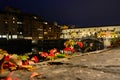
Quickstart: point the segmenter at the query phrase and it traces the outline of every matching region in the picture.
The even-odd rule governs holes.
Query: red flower
[[[24,61],[21,63],[24,65],[28,65],[29,64],[28,60]]]
[[[53,53],[49,53],[49,56],[55,56],[55,54]]]
[[[42,57],[47,57],[48,55],[48,53],[47,52],[43,52],[39,55]]]
[[[5,56],[4,60],[8,61],[10,59],[9,55],[5,55]]]
[[[74,52],[75,51],[74,48],[67,47],[63,49],[65,50],[63,51],[69,51]]]
[[[37,57],[38,56],[36,56],[32,57],[31,61],[32,60],[36,63],[39,61]]]
[[[54,53],[58,51],[56,50],[58,49],[54,48],[50,50],[50,53]]]
[[[83,47],[83,43],[81,42],[77,42],[77,43],[81,49]]]

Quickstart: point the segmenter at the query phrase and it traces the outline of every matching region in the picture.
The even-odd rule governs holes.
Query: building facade
[[[44,39],[47,40],[51,40],[60,39],[60,35],[61,31],[60,26],[55,22],[53,23],[48,23],[43,25],[44,33],[43,32],[44,36]]]
[[[65,39],[76,38],[80,38],[80,39],[85,37],[89,37],[93,36],[99,38],[109,38],[120,37],[120,26],[104,26],[100,27],[96,27],[82,28],[67,29],[62,30],[62,32],[60,38]]]
[[[24,13],[18,9],[13,8],[9,7],[8,7],[4,10],[6,11],[1,11],[0,14],[0,38],[15,39],[22,39],[20,38],[24,39],[22,38],[27,39],[42,39],[40,40],[45,39],[59,39],[60,33],[59,35],[60,31],[59,33],[60,30],[58,26],[59,25],[54,24],[50,24],[41,18],[40,16],[29,14]],[[44,23],[46,22],[47,24]]]

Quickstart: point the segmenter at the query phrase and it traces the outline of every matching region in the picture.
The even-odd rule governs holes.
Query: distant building
[[[77,38],[82,39],[80,38],[90,37],[105,38],[109,38],[120,37],[120,26],[103,26],[99,27],[96,27],[82,28],[66,29],[64,29],[62,30],[60,38],[64,39]]]
[[[27,39],[58,39],[60,34],[59,34],[60,32],[58,31],[60,31],[58,26],[57,23],[49,24],[48,21],[46,25],[45,23],[45,19],[44,21],[40,16],[29,14],[23,13],[21,10],[10,7],[6,7],[5,10],[6,11],[1,11],[0,14],[0,38],[15,39],[22,39],[20,38],[24,39],[22,38]]]
[[[48,23],[43,25],[44,33],[44,39],[47,40],[60,39],[60,35],[61,31],[60,26],[55,22],[53,23]]]

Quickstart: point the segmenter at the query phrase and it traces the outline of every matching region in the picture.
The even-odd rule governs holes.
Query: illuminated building
[[[42,39],[40,40],[45,39],[59,39],[60,31],[59,33],[60,29],[59,31],[59,26],[53,23],[53,24],[47,22],[47,24],[45,24],[45,20],[43,20],[40,16],[24,13],[18,9],[13,8],[9,7],[6,7],[5,11],[1,11],[0,14],[0,38],[15,39]]]
[[[61,32],[62,35],[59,37],[63,39],[78,38],[81,39],[81,38],[88,37],[94,37],[92,36],[99,38],[109,38],[120,37],[120,26],[102,26],[100,27],[96,27],[82,28],[67,29],[62,30],[62,34]],[[102,35],[99,35],[100,34]]]
[[[53,23],[48,23],[43,25],[44,31],[44,39],[47,40],[60,39],[60,35],[61,31],[60,26],[55,22]]]

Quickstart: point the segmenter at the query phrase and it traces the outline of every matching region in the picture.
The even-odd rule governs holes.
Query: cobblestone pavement
[[[13,77],[16,77],[20,79],[18,80],[120,80],[120,48],[115,48],[113,49],[99,53],[95,52],[93,53],[89,53],[85,55],[77,56],[73,57],[66,59],[68,58],[52,61],[54,62],[47,62],[39,63],[35,65],[34,65],[37,69],[33,71],[20,70],[14,71]],[[37,76],[32,78],[29,78],[32,73],[32,72],[36,72],[40,74],[40,75]],[[98,54],[95,54],[96,53]]]

